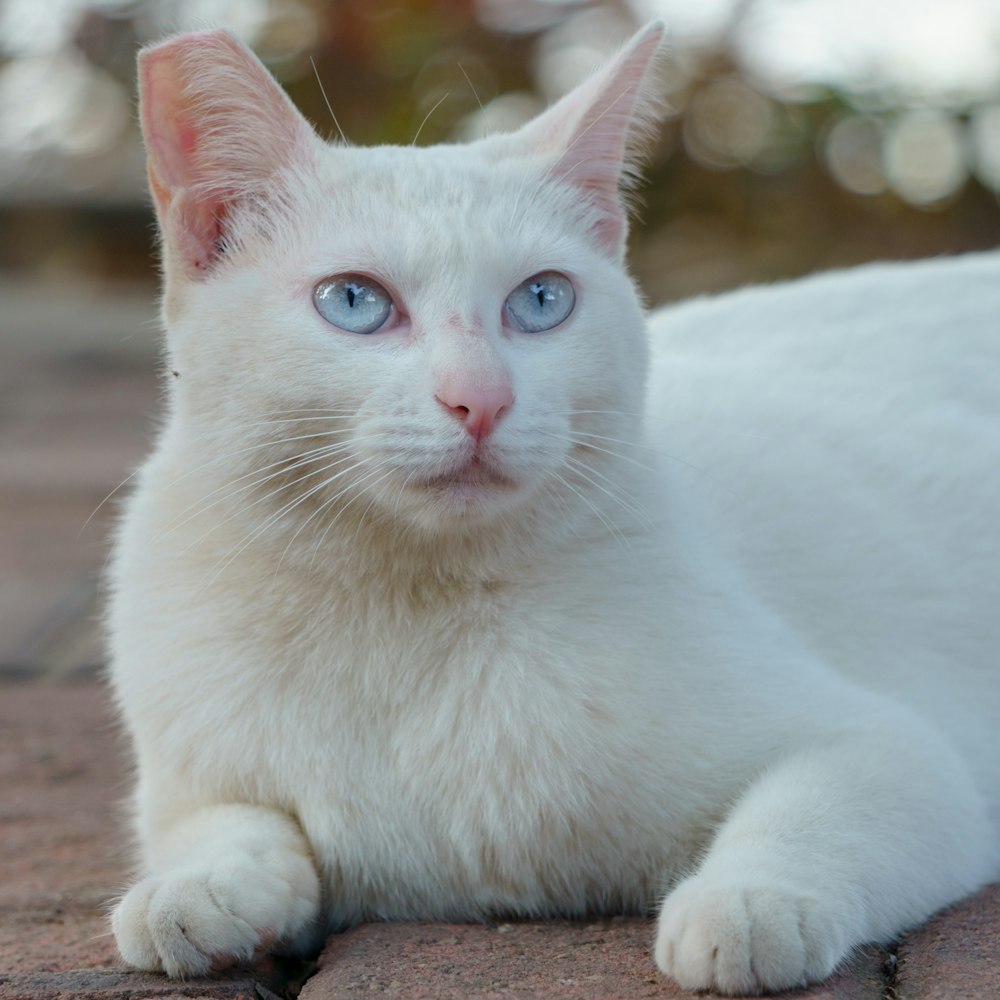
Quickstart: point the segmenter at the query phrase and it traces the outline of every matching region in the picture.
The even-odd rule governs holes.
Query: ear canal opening
[[[232,255],[239,247],[231,235],[229,219],[233,206],[230,199],[199,199],[192,191],[185,191],[177,194],[168,208],[164,226],[174,236],[174,248],[179,254],[186,268],[198,276],[207,276],[223,258]]]
[[[195,262],[195,267],[207,274],[230,251],[231,245],[225,234],[225,225],[227,214],[227,204],[223,201],[211,213],[208,233],[208,237],[205,241],[205,246],[210,248],[207,261],[201,262]]]

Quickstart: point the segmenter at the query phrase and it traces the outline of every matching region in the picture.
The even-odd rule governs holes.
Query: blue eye
[[[393,302],[387,291],[375,281],[362,275],[349,274],[324,279],[316,285],[313,294],[314,305],[321,316],[334,326],[351,333],[366,334],[374,333],[384,325],[392,312]]]
[[[554,328],[565,320],[572,311],[576,300],[572,283],[563,275],[556,272],[543,272],[528,279],[511,292],[505,303],[504,310],[512,325],[523,332],[541,332]]]

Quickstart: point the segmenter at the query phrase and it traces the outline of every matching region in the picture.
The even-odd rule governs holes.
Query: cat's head
[[[179,378],[173,382],[173,416],[202,453],[285,521],[322,525],[363,512],[435,531],[473,530],[544,505],[567,512],[605,507],[612,459],[641,418],[647,352],[641,306],[623,263],[627,218],[622,195],[632,168],[632,147],[654,104],[646,79],[663,31],[656,23],[638,33],[614,61],[521,130],[462,145],[360,148],[321,141],[259,61],[230,34],[220,31],[183,35],[146,50],[140,55],[141,118],[149,156],[149,175],[162,235],[168,349]]]

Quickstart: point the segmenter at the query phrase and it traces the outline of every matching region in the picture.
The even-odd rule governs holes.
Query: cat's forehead
[[[567,257],[585,229],[573,225],[573,195],[546,179],[546,163],[526,157],[494,156],[495,148],[488,142],[418,148],[398,147],[329,147],[318,166],[313,215],[316,251],[327,247],[333,254],[351,246],[378,257],[380,265],[398,270],[403,278],[432,266],[456,269],[509,266],[516,273],[538,260],[541,266],[556,266],[555,257]]]
[[[460,210],[473,203],[486,211],[494,204],[510,204],[510,198],[525,188],[537,187],[545,172],[535,169],[526,159],[507,156],[491,158],[490,151],[495,148],[487,141],[465,144],[446,144],[424,147],[387,146],[365,147],[330,146],[321,164],[320,179],[333,190],[350,188],[355,197],[363,190],[378,198],[400,202],[399,207],[420,210],[446,211],[451,207]]]
[[[529,244],[547,232],[556,238],[568,226],[566,194],[546,179],[545,163],[517,157],[491,156],[490,144],[472,143],[415,148],[392,146],[346,148],[331,147],[320,165],[319,178],[324,200],[343,222],[387,231],[398,242],[422,236],[450,237],[451,242],[480,241],[486,233],[515,242],[522,237]]]

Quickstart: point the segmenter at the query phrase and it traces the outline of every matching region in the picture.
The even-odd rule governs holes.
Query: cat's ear
[[[557,158],[548,173],[571,183],[596,210],[595,236],[604,249],[618,256],[623,250],[628,218],[624,195],[637,176],[637,159],[656,122],[661,102],[650,74],[661,46],[664,30],[662,22],[652,22],[637,33],[615,58],[514,135],[522,151],[541,152]]]
[[[247,47],[226,30],[215,30],[181,35],[143,50],[139,56],[140,119],[147,151],[149,181],[164,240],[168,268],[179,264],[191,278],[206,274],[227,245],[229,216],[250,200],[258,207],[281,195],[279,175],[286,166],[311,160],[316,135],[265,67]]]

